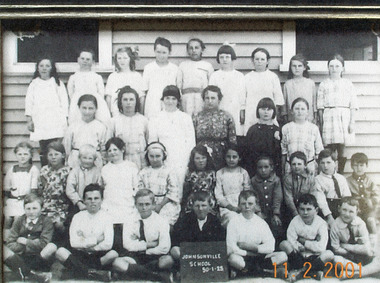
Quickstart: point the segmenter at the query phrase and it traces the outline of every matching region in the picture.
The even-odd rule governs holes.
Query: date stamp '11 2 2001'
[[[327,262],[326,261],[325,266],[327,270],[324,274],[324,278],[333,278],[334,275],[337,278],[341,278],[345,275],[346,278],[352,278],[355,274],[354,269],[354,263],[350,262],[348,262],[345,266],[343,263],[339,262],[335,263],[335,264],[331,262]],[[302,278],[312,278],[312,275],[309,275],[309,271],[311,270],[312,266],[313,265],[309,262],[305,262],[303,266],[305,271],[304,272],[302,276]],[[288,278],[289,274],[288,273],[288,269],[287,262],[286,262],[281,265],[283,265],[285,270],[284,275],[285,278]],[[358,277],[361,278],[362,276],[362,264],[360,263],[355,264],[355,265],[359,266],[359,272]],[[277,263],[273,263],[274,269],[274,278],[277,278]],[[292,276],[295,277],[294,273]]]

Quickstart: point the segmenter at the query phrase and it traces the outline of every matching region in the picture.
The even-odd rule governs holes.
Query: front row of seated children
[[[194,193],[192,212],[181,217],[170,234],[168,222],[154,211],[155,202],[153,193],[146,188],[136,192],[135,203],[139,215],[130,219],[124,224],[123,235],[123,250],[118,252],[112,249],[114,236],[114,231],[109,216],[101,207],[103,199],[103,188],[97,184],[89,184],[84,190],[84,202],[86,209],[75,214],[70,226],[70,245],[58,247],[52,242],[53,225],[50,219],[41,214],[43,204],[42,199],[33,193],[26,196],[24,200],[25,215],[18,218],[14,223],[4,251],[4,261],[22,280],[27,279],[43,282],[50,282],[51,273],[38,271],[43,267],[50,266],[54,253],[57,260],[70,270],[75,278],[86,278],[103,281],[122,279],[137,279],[172,282],[171,270],[179,268],[180,242],[224,241],[226,236],[228,259],[232,275],[241,274],[263,277],[265,269],[273,269],[274,264],[280,266],[287,261],[290,273],[289,278],[302,279],[306,271],[304,263],[309,262],[312,267],[308,273],[321,279],[328,263],[341,263],[357,275],[366,276],[380,271],[378,259],[375,260],[371,251],[368,231],[365,222],[358,217],[359,203],[354,197],[343,197],[339,209],[340,214],[331,227],[330,236],[332,251],[327,250],[328,236],[328,225],[318,214],[318,204],[315,196],[308,194],[301,195],[297,202],[298,215],[293,218],[287,231],[287,239],[280,243],[280,251],[275,251],[275,240],[267,222],[257,215],[257,196],[252,190],[243,191],[239,194],[238,203],[241,212],[231,219],[225,232],[218,219],[211,213],[210,196],[205,192]],[[286,278],[284,268],[279,268],[278,275]]]

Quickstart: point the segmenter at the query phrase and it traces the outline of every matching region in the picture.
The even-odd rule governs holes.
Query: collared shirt
[[[341,243],[348,243],[350,237],[350,233],[349,229],[348,224],[343,221],[339,216],[334,222],[331,228],[330,235],[331,241],[331,245],[333,249],[334,253],[345,252],[345,250],[341,247]],[[355,217],[351,223],[351,229],[355,238],[356,243],[360,238],[360,242],[367,247],[368,250],[370,250],[369,234],[365,222],[359,217]]]
[[[285,203],[287,207],[291,212],[293,216],[298,215],[298,212],[296,207],[296,203],[301,195],[307,193],[315,193],[315,177],[305,172],[301,175],[291,174],[287,174],[284,178],[284,193]]]
[[[256,174],[252,179],[252,185],[253,189],[257,194],[259,203],[261,208],[261,212],[265,214],[267,217],[271,217],[274,215],[280,215],[280,211],[281,205],[283,198],[281,183],[280,179],[273,173],[268,179],[263,179]]]
[[[316,190],[315,195],[317,199],[320,208],[324,216],[328,216],[331,212],[326,199],[339,199],[336,193],[333,180],[331,175],[324,174],[323,172],[319,172],[321,173],[315,177],[316,186]],[[334,177],[335,177],[338,183],[341,194],[341,197],[352,196],[348,186],[346,179],[341,175],[337,173],[334,173]]]
[[[39,218],[34,219],[34,220],[27,218],[26,219],[26,224],[33,223],[35,225],[37,223]]]
[[[367,175],[357,176],[355,174],[351,174],[353,175],[347,177],[347,182],[349,187],[352,194],[352,196],[363,199],[367,199],[371,201],[374,206],[376,206],[380,201],[380,195],[379,191],[377,187],[374,183]]]
[[[294,248],[298,248],[302,245],[298,240],[299,237],[302,237],[306,239],[304,246],[305,250],[300,253],[305,257],[312,255],[318,255],[325,251],[328,241],[328,227],[326,222],[322,218],[317,215],[314,216],[313,222],[309,225],[302,220],[301,216],[297,215],[292,220],[289,225],[287,232],[287,239]]]
[[[168,253],[171,247],[171,243],[169,231],[170,227],[166,219],[162,217],[155,212],[152,212],[151,216],[145,219],[142,219],[144,224],[144,230],[146,241],[140,241],[140,217],[134,217],[127,222],[123,226],[123,247],[130,252],[137,252],[144,251],[148,255],[164,255]],[[152,248],[147,248],[147,242],[157,242],[157,246]]]
[[[80,250],[89,252],[96,251],[106,251],[111,250],[113,244],[114,232],[112,222],[109,215],[102,209],[95,214],[90,214],[87,210],[81,211],[74,215],[73,219],[71,223],[69,232],[70,236],[70,243],[72,248]]]
[[[254,214],[251,219],[246,219],[242,214],[238,214],[238,215],[231,219],[227,227],[227,237],[226,241],[227,247],[227,252],[229,255],[233,253],[243,256],[247,256],[247,251],[242,249],[238,246],[238,242],[245,242],[249,244],[254,244],[258,246],[258,254],[268,254],[273,252],[275,247],[275,240],[271,231],[267,223],[262,219],[258,216]]]
[[[206,218],[202,220],[198,219],[197,218],[198,224],[200,231],[204,230],[203,229],[204,224],[207,222],[207,215]]]

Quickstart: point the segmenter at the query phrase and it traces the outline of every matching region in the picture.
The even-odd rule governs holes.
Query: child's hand
[[[80,211],[85,210],[87,209],[86,205],[84,203],[80,202],[78,202],[77,205]]]
[[[350,122],[348,128],[349,135],[350,134],[355,132],[355,123],[354,122]]]
[[[27,128],[30,132],[34,132],[34,124],[32,120],[31,120],[27,122]]]
[[[280,133],[281,132],[277,131],[274,133],[274,137],[276,140],[280,140],[281,138],[280,137]]]
[[[272,219],[272,223],[277,226],[281,226],[282,224],[282,222],[278,215],[274,215]]]
[[[373,208],[373,204],[371,200],[371,199],[366,198],[364,201],[364,205],[367,211],[368,210],[372,210]]]
[[[147,248],[153,248],[157,246],[158,246],[158,240],[153,241],[147,242]]]
[[[296,240],[304,246],[306,241],[307,240],[303,237],[301,236]]]
[[[19,237],[17,240],[17,243],[24,245],[26,245],[27,241],[27,238],[23,237]]]
[[[104,234],[102,234],[98,236],[97,239],[97,244],[98,244],[103,241],[104,241]]]

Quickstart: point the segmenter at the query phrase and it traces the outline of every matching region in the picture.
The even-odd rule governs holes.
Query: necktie
[[[140,221],[140,230],[139,228],[140,238],[139,237],[140,241],[146,241],[144,229],[144,223],[142,219],[138,220]]]
[[[33,229],[34,225],[34,224],[31,220],[28,224],[27,222],[27,229],[31,231]]]
[[[334,175],[332,175],[332,179],[334,183],[334,188],[337,195],[339,199],[342,197],[341,194],[338,182]]]
[[[348,224],[347,227],[349,231],[349,237],[348,244],[354,244],[356,243],[355,238],[355,236],[353,230],[353,226],[350,224]]]

